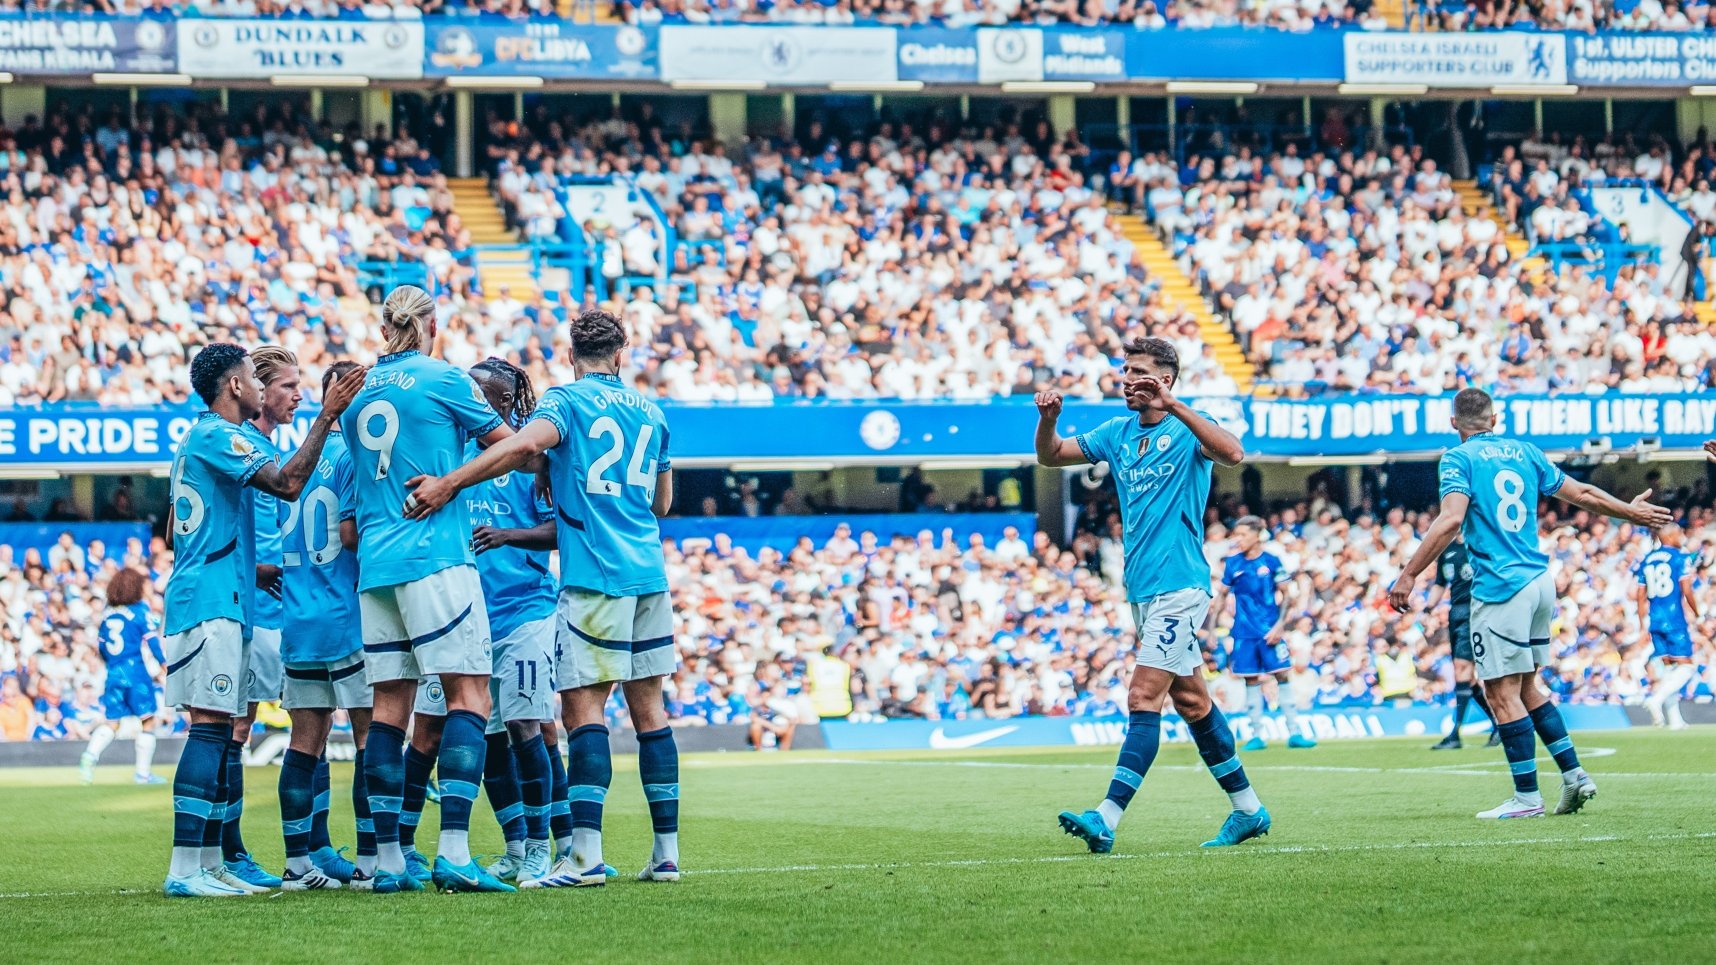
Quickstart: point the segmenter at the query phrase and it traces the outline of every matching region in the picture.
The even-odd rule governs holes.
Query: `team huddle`
[[[657,518],[673,501],[668,429],[659,408],[618,379],[625,330],[609,312],[587,312],[572,323],[577,380],[536,395],[526,374],[501,359],[484,360],[467,373],[427,355],[435,336],[435,305],[423,290],[406,286],[391,292],[381,311],[388,352],[369,368],[337,362],[323,376],[323,406],[295,453],[276,452],[269,434],[292,418],[300,393],[296,360],[282,348],[210,344],[191,363],[191,385],[207,407],[176,450],[171,483],[175,567],[167,584],[162,649],[166,700],[189,714],[190,730],[173,785],[174,833],[166,895],[220,897],[284,890],[485,891],[603,885],[612,872],[601,849],[603,803],[613,774],[603,708],[618,683],[637,731],[640,773],[655,836],[641,881],[678,880],[678,756],[661,695],[677,660]],[[279,701],[293,722],[278,787],[287,865],[277,877],[255,863],[242,840],[243,740],[262,701]],[[355,863],[331,847],[327,818],[331,793],[325,748],[335,709],[348,713],[357,749],[352,794],[358,844]],[[467,832],[480,782],[508,843],[506,855],[484,868],[470,854]],[[433,774],[438,778],[442,825],[433,863],[415,849],[415,832]],[[564,727],[570,755],[561,761],[558,722]],[[548,564],[558,549],[558,579]]]
[[[166,700],[190,715],[189,735],[173,784],[173,842],[167,896],[238,896],[272,890],[485,891],[602,885],[614,872],[602,856],[601,825],[612,769],[604,709],[617,683],[637,733],[640,773],[655,839],[639,880],[677,881],[679,762],[661,688],[678,663],[658,524],[673,500],[667,426],[659,409],[617,376],[627,336],[615,315],[592,310],[571,324],[576,380],[537,396],[526,373],[497,358],[464,372],[427,354],[435,336],[435,305],[420,288],[396,288],[381,309],[388,350],[371,368],[336,362],[323,377],[323,405],[295,453],[276,452],[270,434],[292,418],[301,394],[296,360],[283,348],[210,344],[191,363],[192,386],[207,407],[179,444],[170,479],[175,566],[167,585],[162,645]],[[1687,559],[1669,513],[1642,495],[1629,503],[1567,476],[1530,443],[1496,434],[1493,399],[1473,388],[1456,395],[1453,422],[1463,441],[1440,461],[1441,510],[1388,595],[1405,612],[1422,571],[1438,563],[1461,682],[1452,745],[1471,700],[1490,714],[1510,766],[1513,794],[1479,819],[1543,816],[1535,741],[1546,744],[1563,778],[1554,813],[1575,813],[1597,795],[1556,707],[1540,684],[1556,594],[1537,535],[1537,497],[1552,497],[1660,532],[1661,545],[1640,564],[1640,605],[1671,680],[1683,681],[1691,650],[1681,603],[1691,604]],[[1180,369],[1173,344],[1149,337],[1128,344],[1123,370],[1127,413],[1069,439],[1056,433],[1061,396],[1040,392],[1036,454],[1045,467],[1107,462],[1121,498],[1126,588],[1137,630],[1126,733],[1105,798],[1093,809],[1060,813],[1060,827],[1103,854],[1159,751],[1163,710],[1170,699],[1233,809],[1207,847],[1233,846],[1270,832],[1272,818],[1247,778],[1227,719],[1206,690],[1199,637],[1213,606],[1202,522],[1214,464],[1238,465],[1245,451],[1234,435],[1172,394]],[[1293,748],[1315,745],[1293,725],[1280,560],[1263,550],[1264,523],[1249,516],[1235,524],[1237,552],[1224,563],[1219,607],[1235,596],[1234,671],[1246,677],[1253,749],[1262,747],[1263,681],[1276,678]],[[286,863],[278,877],[258,865],[243,842],[243,742],[261,701],[279,701],[293,724],[278,784]],[[352,862],[330,844],[327,742],[336,709],[348,713],[357,750],[351,791],[358,851]],[[115,660],[151,647],[138,579],[115,578],[102,633]],[[506,854],[484,868],[471,855],[467,833],[480,783],[508,844]],[[108,716],[148,718],[156,711],[146,685],[122,673],[111,677]],[[433,863],[416,849],[415,832],[435,773],[442,817]]]

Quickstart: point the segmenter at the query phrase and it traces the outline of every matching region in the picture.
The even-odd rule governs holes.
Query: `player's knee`
[[[515,744],[524,744],[542,733],[541,722],[530,720],[520,720],[518,721],[507,721],[505,726],[511,741]]]

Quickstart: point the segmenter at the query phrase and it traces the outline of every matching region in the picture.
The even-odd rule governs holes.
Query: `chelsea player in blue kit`
[[[1658,531],[1660,545],[1648,553],[1635,569],[1637,578],[1636,603],[1640,621],[1646,623],[1653,650],[1653,658],[1659,665],[1656,669],[1656,684],[1646,704],[1655,722],[1677,730],[1687,727],[1679,707],[1681,692],[1695,674],[1692,639],[1687,620],[1687,612],[1698,612],[1693,590],[1695,558],[1684,551],[1685,534],[1678,525],[1670,524]]]
[[[286,859],[283,890],[368,889],[373,883],[376,851],[363,772],[372,694],[365,678],[356,592],[358,535],[355,519],[355,486],[351,460],[343,432],[332,432],[300,499],[288,507],[282,531],[283,707],[291,717],[290,745],[283,757],[278,786]],[[332,791],[327,786],[326,744],[336,708],[347,710],[356,751],[352,797],[358,825],[358,863],[354,865],[334,850],[327,839],[327,813]],[[324,372],[323,392],[356,364],[337,361]]]
[[[556,682],[562,693],[564,723],[569,733],[572,853],[559,857],[546,877],[521,883],[526,887],[598,886],[607,878],[601,847],[602,810],[613,772],[603,709],[616,681],[622,685],[639,743],[639,771],[652,819],[655,846],[639,880],[678,881],[678,753],[664,710],[663,681],[678,665],[658,519],[673,503],[667,425],[657,405],[624,385],[618,374],[626,345],[625,331],[613,313],[591,310],[571,325],[576,382],[548,390],[521,432],[444,477],[415,480],[420,513],[430,513],[470,485],[518,470],[545,452],[555,501],[557,539],[561,562]]]
[[[1130,720],[1106,798],[1092,810],[1060,813],[1060,826],[1098,854],[1111,851],[1117,825],[1157,755],[1165,699],[1170,698],[1191,732],[1200,756],[1235,808],[1207,847],[1231,846],[1269,832],[1271,820],[1245,775],[1226,718],[1211,699],[1201,676],[1203,663],[1195,632],[1204,625],[1210,604],[1211,572],[1203,551],[1203,521],[1214,462],[1230,467],[1243,461],[1244,449],[1236,437],[1171,394],[1180,368],[1173,344],[1158,338],[1139,338],[1126,345],[1122,376],[1129,415],[1118,416],[1072,439],[1062,438],[1056,430],[1063,400],[1055,391],[1040,392],[1035,399],[1040,414],[1034,443],[1039,464],[1050,468],[1107,462],[1118,491],[1122,514],[1126,589],[1136,625],[1135,667],[1126,696]]]
[[[408,873],[398,831],[405,784],[403,747],[419,679],[435,676],[448,704],[437,761],[441,790],[441,832],[431,880],[446,891],[512,891],[472,860],[468,839],[470,813],[483,772],[484,736],[490,712],[491,641],[487,607],[470,546],[470,526],[462,506],[419,515],[406,482],[423,474],[445,473],[457,466],[471,439],[489,446],[513,435],[464,371],[422,353],[433,345],[437,320],[434,301],[420,287],[402,286],[392,291],[382,306],[382,333],[388,345],[342,421],[356,481],[356,517],[361,540],[358,591],[366,676],[374,690],[372,719],[365,756],[366,778],[379,854],[373,892],[420,891],[422,884]]]
[[[362,369],[336,382],[298,452],[283,465],[275,465],[242,424],[261,413],[263,391],[247,352],[235,345],[217,342],[204,348],[191,362],[191,387],[207,406],[180,441],[172,468],[170,527],[176,561],[165,592],[164,645],[167,702],[189,714],[191,725],[173,783],[174,828],[172,858],[163,891],[173,897],[231,897],[266,890],[237,878],[222,861],[220,835],[226,804],[226,759],[234,718],[243,716],[248,702],[244,686],[255,595],[253,491],[296,501],[320,457],[329,432],[363,383]]]
[[[1290,578],[1280,559],[1262,548],[1266,525],[1258,517],[1248,516],[1235,521],[1232,531],[1238,552],[1225,559],[1221,581],[1212,610],[1220,614],[1230,593],[1234,601],[1233,644],[1229,669],[1246,681],[1247,709],[1253,735],[1242,748],[1248,751],[1265,749],[1267,745],[1263,737],[1264,706],[1263,679],[1271,675],[1277,679],[1277,698],[1288,733],[1288,748],[1313,748],[1316,742],[1298,732],[1298,711],[1290,680],[1291,662],[1282,637],[1287,614],[1285,588]]]
[[[160,709],[154,681],[145,658],[146,651],[158,666],[166,666],[159,638],[143,598],[149,581],[144,573],[130,567],[116,573],[107,587],[107,610],[98,626],[98,652],[107,670],[102,701],[106,720],[95,730],[80,760],[80,773],[83,784],[93,783],[95,765],[117,734],[117,726],[134,730],[135,780],[137,784],[161,784],[165,780],[152,773],[151,764],[156,743],[155,722]]]
[[[1514,783],[1514,794],[1499,806],[1475,815],[1481,819],[1541,817],[1545,810],[1537,779],[1535,735],[1546,745],[1562,774],[1562,792],[1554,813],[1574,814],[1596,795],[1596,786],[1582,766],[1557,708],[1538,683],[1538,673],[1547,663],[1556,589],[1538,540],[1538,497],[1550,496],[1584,509],[1655,529],[1670,522],[1670,512],[1647,501],[1649,490],[1627,503],[1592,485],[1569,478],[1532,443],[1495,434],[1495,403],[1485,391],[1469,387],[1455,395],[1452,424],[1463,442],[1443,455],[1439,466],[1441,510],[1389,592],[1394,609],[1406,613],[1417,577],[1441,556],[1456,535],[1463,532],[1474,569],[1471,636],[1476,667],[1497,725]]]

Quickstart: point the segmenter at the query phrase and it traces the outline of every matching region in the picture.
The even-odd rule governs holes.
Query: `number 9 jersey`
[[[471,530],[462,500],[452,500],[426,520],[406,520],[403,515],[407,481],[419,475],[445,476],[462,464],[468,440],[488,434],[502,423],[468,375],[457,367],[413,351],[385,355],[370,369],[363,387],[340,419],[354,473],[356,519],[363,544],[359,559],[359,589],[363,591],[416,582],[450,567],[474,564],[469,546]]]
[[[1508,601],[1535,579],[1548,571],[1548,557],[1540,548],[1537,521],[1538,496],[1553,496],[1565,484],[1565,474],[1531,443],[1490,434],[1474,436],[1442,456],[1439,469],[1439,497],[1459,492],[1471,500],[1463,528],[1474,573],[1473,598],[1480,602]]]
[[[569,386],[557,386],[545,392],[531,418],[548,422],[559,433],[559,442],[547,451],[554,500],[562,587],[593,591],[609,597],[636,597],[668,590],[658,521],[652,509],[658,474],[670,470],[667,423],[658,406],[611,375],[591,372]]]

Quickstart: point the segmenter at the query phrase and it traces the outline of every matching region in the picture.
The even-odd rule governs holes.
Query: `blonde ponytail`
[[[427,351],[431,348],[429,330],[435,315],[435,303],[424,290],[416,286],[404,285],[394,289],[382,305],[382,325],[388,354],[414,350]]]

